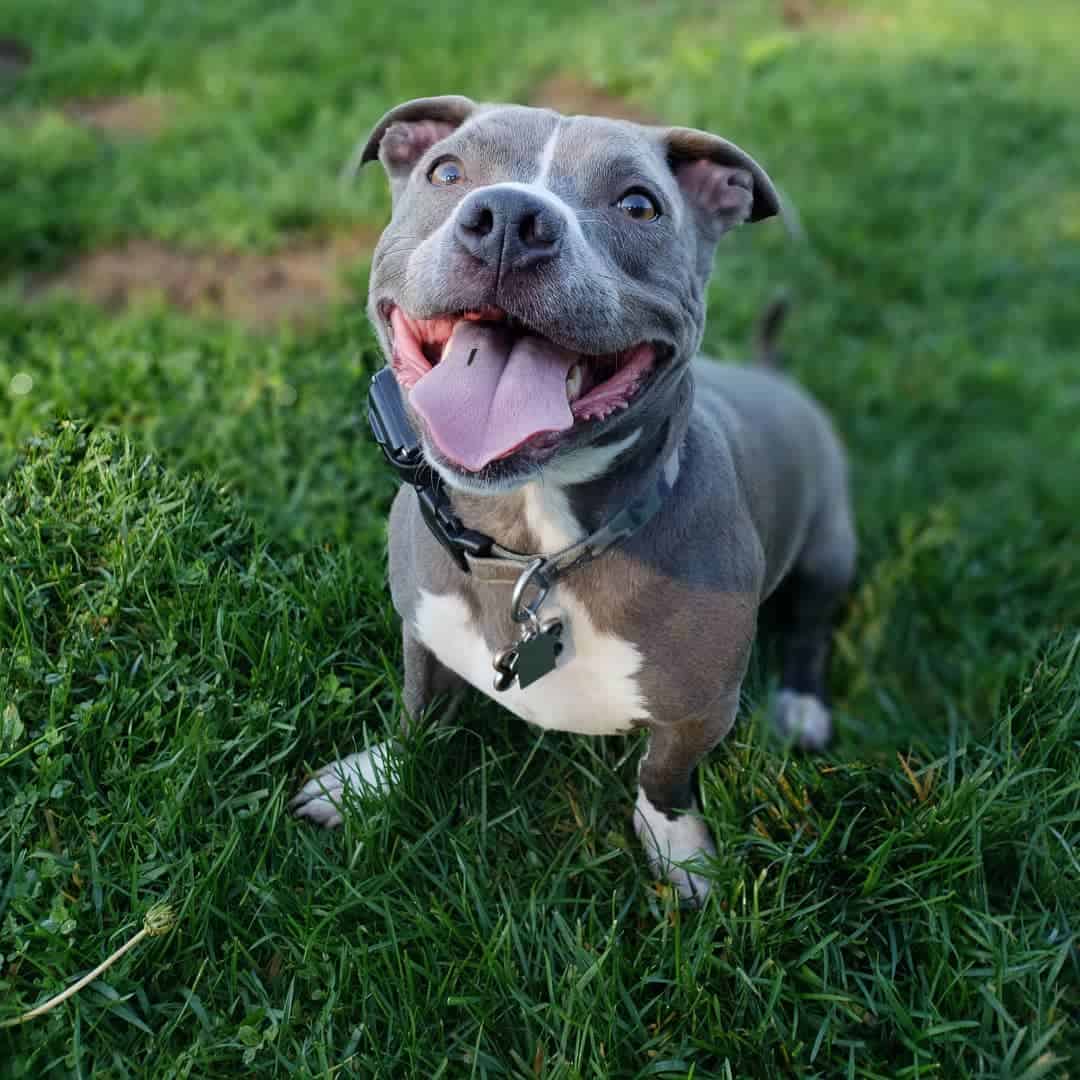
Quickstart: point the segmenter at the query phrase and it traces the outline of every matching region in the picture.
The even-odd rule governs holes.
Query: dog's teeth
[[[566,387],[568,402],[574,402],[580,395],[583,383],[584,375],[581,364],[576,362],[566,376]]]

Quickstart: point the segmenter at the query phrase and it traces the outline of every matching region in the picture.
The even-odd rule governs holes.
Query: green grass
[[[612,10],[562,2],[461,6],[286,0],[215,5],[0,0],[0,27],[35,47],[35,65],[0,91],[0,266],[0,632],[0,1023],[59,990],[127,939],[152,903],[167,897],[182,914],[172,935],[145,944],[71,1002],[26,1027],[0,1031],[0,1076],[345,1076],[1026,1078],[1074,1076],[1080,1063],[1080,164],[1080,9],[1065,0],[1015,6],[970,0],[825,3],[827,17],[793,30],[770,4],[665,2]],[[852,451],[860,534],[860,587],[843,621],[833,676],[839,739],[821,759],[788,754],[763,720],[774,668],[756,659],[740,724],[703,772],[704,804],[718,843],[713,897],[701,913],[678,912],[650,880],[628,824],[639,742],[538,734],[477,698],[453,728],[417,731],[394,793],[353,807],[342,833],[327,836],[290,820],[283,805],[306,769],[394,727],[400,643],[383,576],[383,526],[393,485],[363,431],[363,390],[378,357],[363,315],[364,261],[351,274],[348,298],[319,325],[258,335],[150,305],[115,317],[60,299],[29,306],[19,297],[23,278],[130,235],[196,248],[274,248],[298,234],[384,221],[388,198],[375,169],[347,189],[336,178],[354,143],[391,103],[430,91],[517,100],[559,69],[576,70],[676,121],[714,128],[758,155],[798,207],[807,237],[795,244],[775,222],[727,239],[712,287],[708,349],[736,359],[767,296],[786,285],[797,299],[787,344],[792,368],[832,412]],[[169,95],[173,123],[155,138],[107,139],[63,118],[64,100],[145,92]]]

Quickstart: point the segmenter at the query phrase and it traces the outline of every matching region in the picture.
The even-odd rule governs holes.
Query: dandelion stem
[[[93,969],[70,986],[40,1005],[19,1016],[0,1022],[0,1029],[20,1025],[48,1012],[75,994],[105,971],[124,955],[148,936],[158,936],[168,932],[175,923],[175,917],[169,905],[159,904],[150,909],[144,919],[144,925],[133,937]]]

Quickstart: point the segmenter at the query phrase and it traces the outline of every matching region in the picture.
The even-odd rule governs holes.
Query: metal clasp
[[[511,603],[511,616],[514,622],[519,624],[530,623],[535,630],[539,630],[539,612],[551,588],[551,584],[541,572],[546,565],[546,560],[542,557],[537,557],[530,562],[515,583]],[[530,586],[536,589],[536,595],[530,603],[525,603],[525,595]]]

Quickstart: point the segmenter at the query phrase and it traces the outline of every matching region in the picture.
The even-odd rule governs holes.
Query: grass
[[[1008,6],[973,0],[824,3],[803,27],[786,25],[771,5],[664,2],[612,12],[574,4],[370,5],[340,0],[151,5],[0,2],[0,25],[35,49],[0,118],[0,244],[0,734],[0,1022],[58,991],[129,937],[153,902],[171,900],[181,919],[53,1014],[0,1035],[0,1076],[312,1076],[1067,1077],[1080,1064],[1080,381],[1080,108],[1075,93],[1080,13],[1064,0]],[[806,236],[796,244],[774,223],[731,237],[718,259],[706,344],[715,355],[739,357],[763,301],[781,284],[797,297],[788,344],[791,367],[828,407],[852,450],[861,541],[860,586],[841,627],[833,678],[840,737],[823,758],[794,756],[770,736],[763,716],[774,668],[756,660],[741,723],[704,770],[704,803],[718,842],[713,898],[701,914],[681,913],[649,879],[628,824],[638,742],[539,734],[477,699],[453,729],[416,732],[399,786],[385,801],[355,805],[341,834],[323,835],[288,819],[283,804],[307,768],[378,737],[395,723],[399,642],[383,576],[383,522],[393,485],[363,432],[363,389],[378,357],[362,313],[365,264],[355,266],[348,297],[319,324],[258,334],[149,303],[117,317],[59,297],[30,306],[20,298],[24,279],[130,235],[197,249],[282,247],[295,235],[383,221],[388,201],[376,171],[343,189],[336,176],[356,139],[396,100],[440,90],[522,100],[548,75],[567,68],[678,121],[720,130],[758,155],[798,206]],[[173,122],[154,138],[106,139],[63,117],[64,100],[149,92],[169,97]]]

